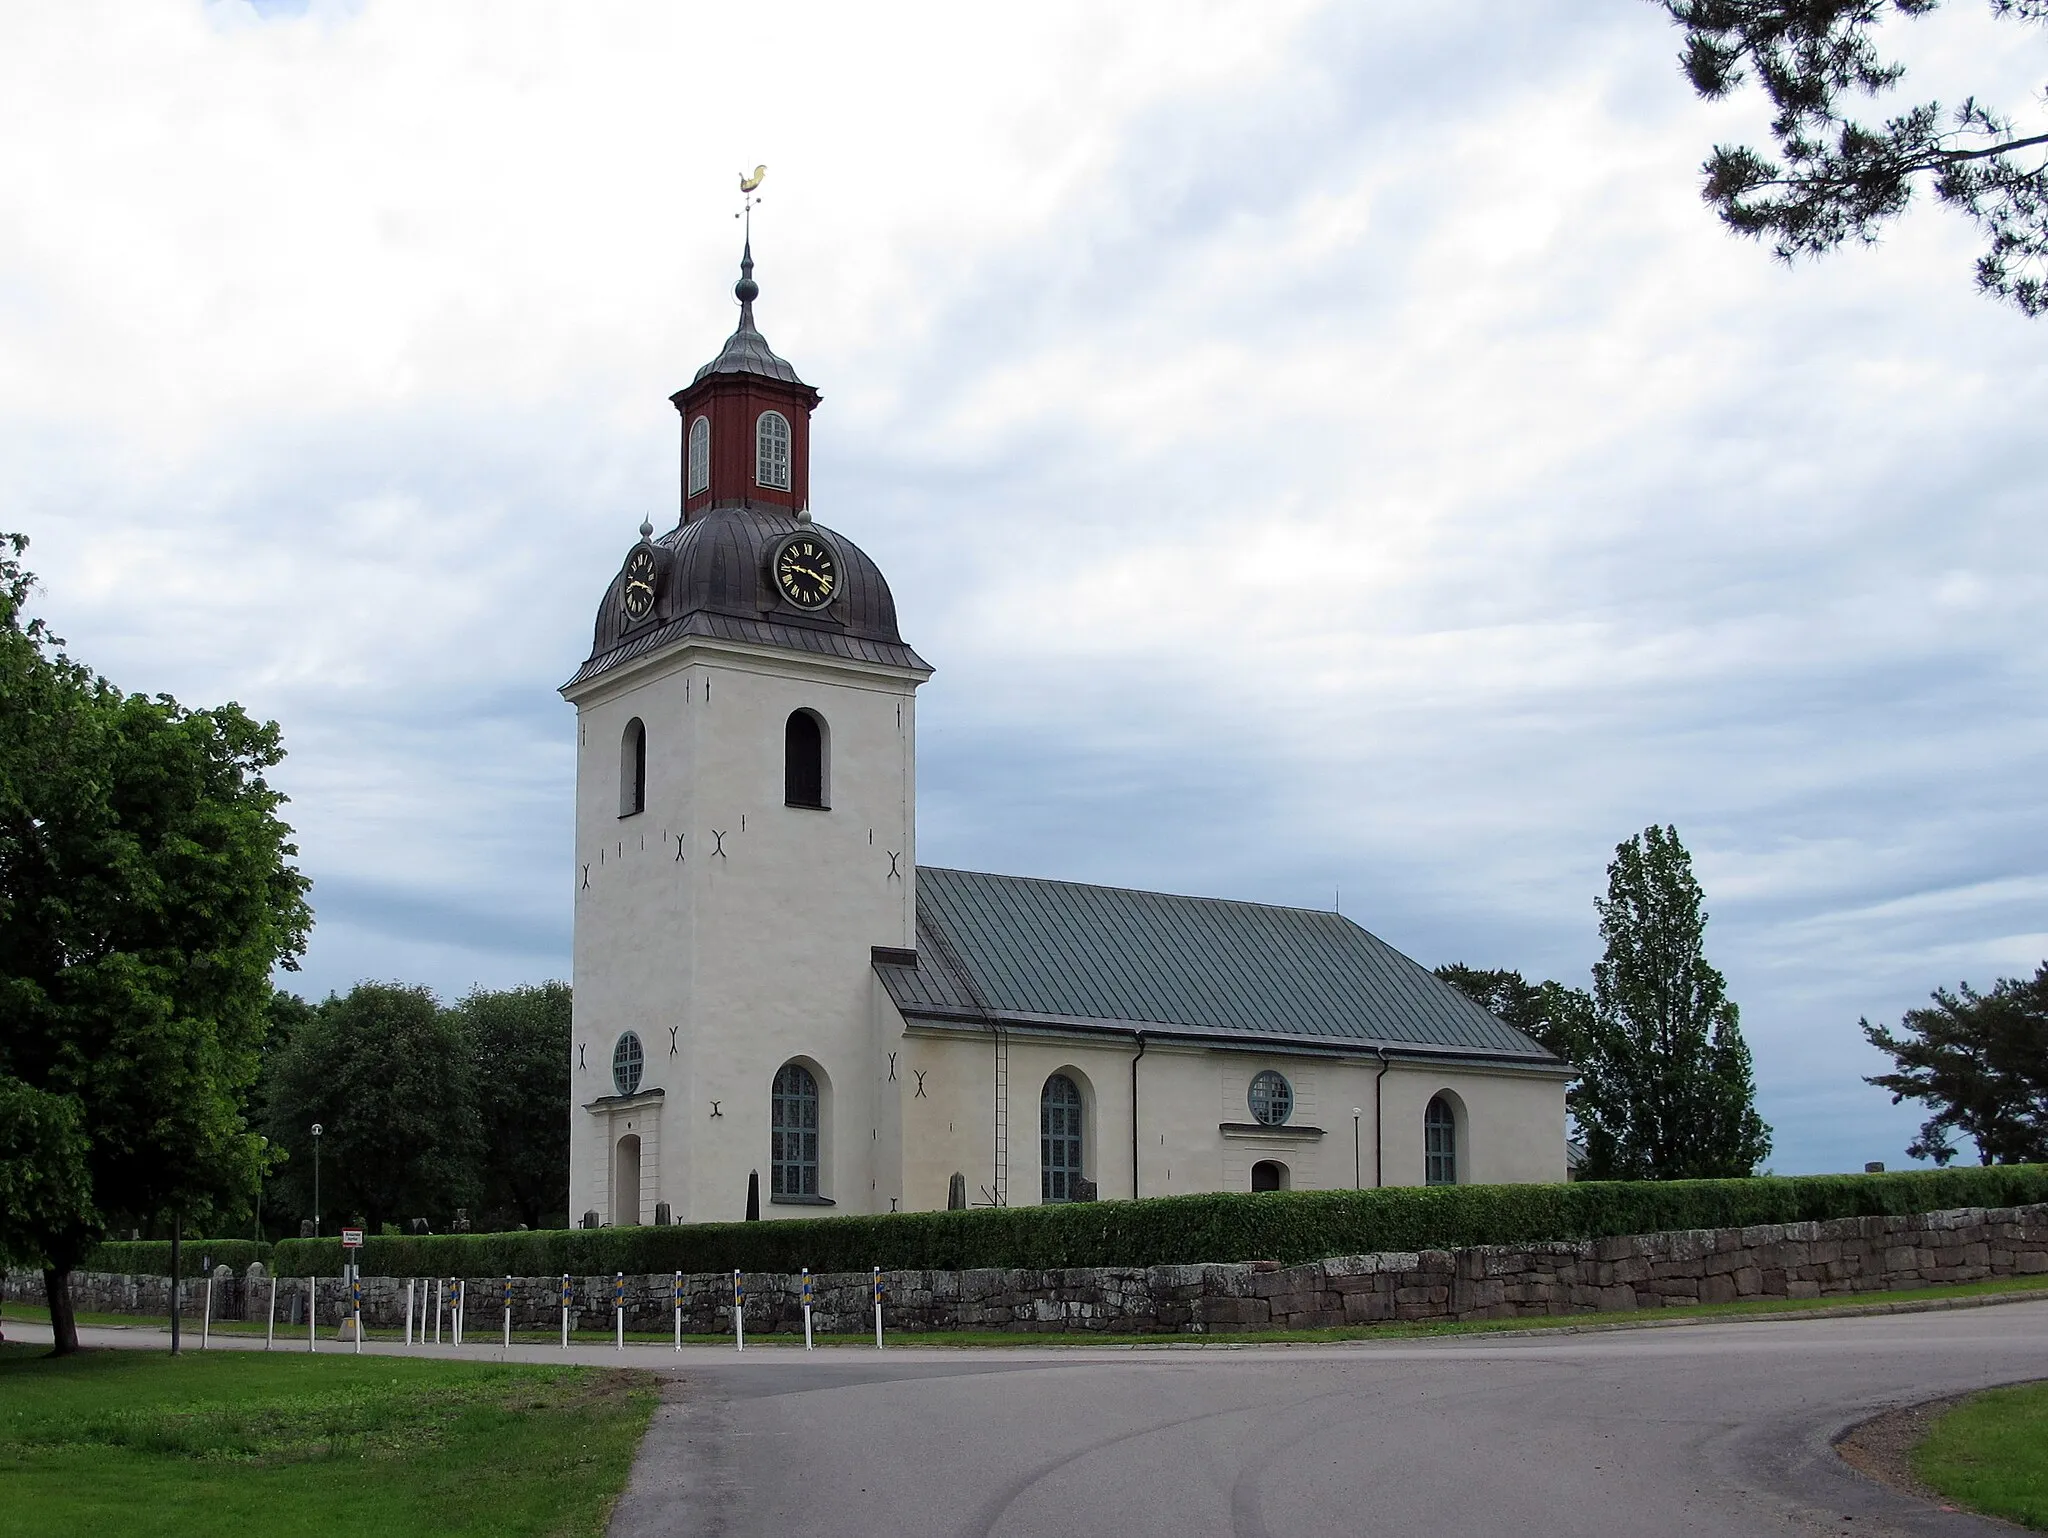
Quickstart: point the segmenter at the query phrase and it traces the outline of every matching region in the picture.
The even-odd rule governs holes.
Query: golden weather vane
[[[744,217],[747,237],[750,242],[752,208],[761,201],[758,190],[766,176],[767,166],[759,164],[750,177],[745,171],[739,173],[739,189],[743,195],[743,209],[734,217]]]

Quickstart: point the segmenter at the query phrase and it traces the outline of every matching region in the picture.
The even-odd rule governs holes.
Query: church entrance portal
[[[641,1173],[640,1142],[638,1135],[628,1134],[619,1140],[615,1156],[613,1218],[614,1225],[637,1225],[641,1222],[640,1207]]]

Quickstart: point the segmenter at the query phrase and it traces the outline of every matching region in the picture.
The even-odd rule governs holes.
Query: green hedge
[[[754,1273],[888,1269],[1037,1268],[1274,1260],[1290,1264],[1343,1254],[1449,1248],[1979,1207],[2013,1206],[2048,1201],[2048,1165],[1862,1175],[1698,1181],[1475,1186],[1255,1194],[1229,1193],[1099,1203],[736,1223],[368,1239],[358,1259],[366,1275],[469,1276],[741,1271]],[[275,1246],[280,1275],[333,1274],[343,1263],[338,1239],[286,1240]]]
[[[171,1246],[168,1240],[152,1241],[107,1241],[96,1247],[79,1263],[78,1270],[122,1274],[170,1276]],[[236,1239],[186,1239],[182,1241],[181,1264],[184,1275],[195,1276],[201,1272],[203,1262],[210,1258],[215,1266],[224,1264],[241,1273],[253,1262],[270,1260],[273,1248],[269,1243]]]

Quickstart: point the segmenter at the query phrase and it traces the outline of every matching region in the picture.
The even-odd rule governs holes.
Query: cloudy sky
[[[1708,146],[1756,131],[1756,103],[1700,104],[1682,81],[1662,11],[1638,0],[818,6],[155,3],[6,8],[0,46],[0,524],[29,533],[45,611],[76,651],[128,688],[240,703],[284,725],[287,787],[319,918],[300,988],[392,977],[459,991],[568,972],[572,714],[553,692],[586,653],[594,607],[641,519],[674,520],[677,389],[732,329],[737,169],[771,166],[756,230],[763,330],[826,396],[815,423],[814,509],[890,573],[907,637],[940,671],[923,692],[920,823],[924,862],[1318,906],[1336,904],[1425,963],[1460,960],[1585,983],[1612,846],[1650,821],[1675,822],[1695,857],[1785,1173],[1899,1162],[1918,1117],[1871,1088],[1857,1018],[1892,1020],[1936,986],[2031,971],[2048,951],[2044,324],[1974,295],[1970,230],[1927,208],[1878,246],[1791,271],[1721,232],[1695,193]],[[2039,107],[2048,38],[1965,3],[1901,31],[1917,96]]]

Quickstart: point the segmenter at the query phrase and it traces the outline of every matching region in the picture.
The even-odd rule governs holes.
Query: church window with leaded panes
[[[771,1135],[771,1196],[790,1198],[819,1197],[821,1099],[817,1079],[803,1064],[791,1062],[780,1068],[773,1082]]]
[[[764,487],[787,490],[791,487],[791,435],[789,421],[779,411],[762,412],[757,422],[757,483]]]
[[[1445,1185],[1458,1183],[1456,1118],[1453,1108],[1442,1094],[1431,1098],[1425,1114],[1425,1178],[1428,1185]]]
[[[622,1096],[630,1096],[638,1091],[644,1071],[644,1049],[637,1033],[629,1030],[618,1037],[612,1060],[612,1073],[615,1092]]]
[[[1255,1120],[1265,1126],[1280,1126],[1288,1122],[1295,1102],[1292,1087],[1284,1076],[1274,1070],[1264,1070],[1255,1075],[1249,1087],[1248,1106]]]
[[[1073,1080],[1065,1074],[1055,1074],[1046,1081],[1041,1097],[1042,1200],[1049,1203],[1073,1201],[1079,1197],[1083,1173],[1084,1144],[1082,1095]]]
[[[691,424],[688,439],[687,495],[696,495],[709,489],[710,429],[708,417],[699,415]]]

